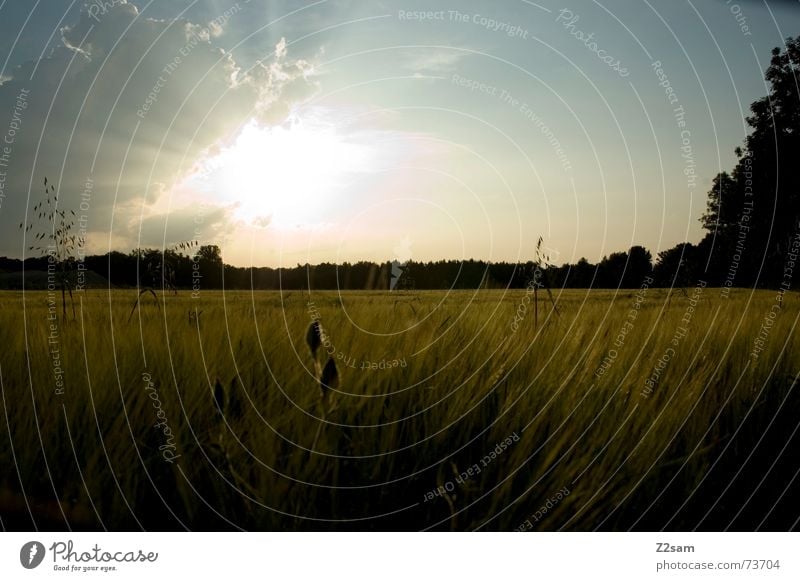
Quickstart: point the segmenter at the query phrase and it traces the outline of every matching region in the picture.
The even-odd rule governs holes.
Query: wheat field
[[[0,376],[2,391],[0,503],[6,528],[273,530],[656,530],[789,529],[796,515],[786,509],[797,492],[795,422],[799,401],[794,383],[800,349],[794,330],[800,310],[797,295],[695,287],[683,290],[555,291],[556,309],[540,292],[536,306],[528,290],[349,292],[210,292],[145,295],[132,314],[136,290],[88,291],[75,295],[75,315],[61,316],[61,297],[44,292],[4,292],[0,304]],[[311,322],[319,320],[325,334],[318,361],[335,360],[338,384],[324,404],[306,337]]]

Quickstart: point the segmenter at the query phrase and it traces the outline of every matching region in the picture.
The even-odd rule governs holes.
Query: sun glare
[[[324,212],[325,207],[336,201],[336,196],[356,173],[370,170],[370,149],[364,144],[352,142],[338,132],[333,125],[293,117],[284,125],[273,127],[262,127],[253,120],[245,126],[232,145],[205,162],[211,170],[207,172],[215,196],[221,202],[237,205],[237,216],[255,225],[264,224],[291,226],[305,223]]]

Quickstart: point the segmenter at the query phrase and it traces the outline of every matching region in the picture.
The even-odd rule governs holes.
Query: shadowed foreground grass
[[[3,293],[0,311],[2,410],[0,437],[0,514],[5,529],[88,529],[398,529],[483,530],[788,529],[797,522],[798,450],[795,433],[800,398],[792,382],[800,361],[800,346],[794,332],[800,301],[793,293],[776,310],[775,293],[735,291],[726,299],[718,289],[688,289],[686,294],[675,291],[566,291],[557,296],[560,316],[539,296],[539,326],[534,326],[533,305],[525,291],[429,292],[200,293],[142,299],[142,308],[129,318],[135,290],[79,293],[76,319],[63,320],[49,319],[47,292]],[[320,397],[304,335],[316,316],[331,340],[320,348],[336,360],[340,382],[333,409],[322,424]],[[220,414],[213,395],[217,379],[228,395],[224,416]]]

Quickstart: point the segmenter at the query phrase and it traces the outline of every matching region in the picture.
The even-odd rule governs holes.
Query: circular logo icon
[[[23,567],[27,569],[33,569],[40,565],[45,556],[45,548],[43,544],[37,541],[30,541],[23,545],[20,551],[20,561]]]

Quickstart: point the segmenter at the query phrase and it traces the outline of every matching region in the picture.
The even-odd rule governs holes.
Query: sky
[[[800,2],[644,0],[632,1],[414,1],[138,0],[134,1],[4,0],[0,10],[0,256],[29,257],[31,241],[19,228],[20,222],[41,224],[33,207],[44,196],[43,178],[56,185],[59,207],[76,212],[75,231],[86,255],[143,247],[168,248],[187,240],[220,245],[226,262],[246,267],[366,260],[474,259],[515,261],[531,259],[539,236],[554,264],[596,259],[641,244],[655,254],[683,241],[698,242],[703,234],[699,223],[713,176],[735,165],[734,149],[745,140],[748,105],[768,92],[763,77],[772,49],[800,32]]]

